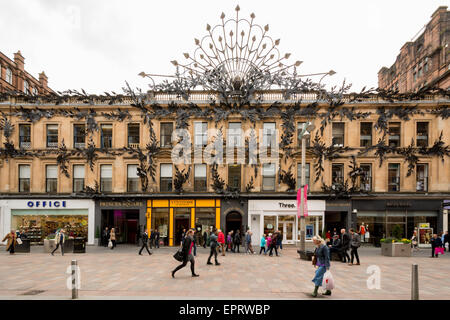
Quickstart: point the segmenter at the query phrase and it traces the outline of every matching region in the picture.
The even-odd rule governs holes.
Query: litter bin
[[[30,240],[28,239],[20,239],[22,240],[22,244],[16,244],[15,248],[15,252],[22,253],[29,253],[30,251]]]
[[[79,238],[75,238],[73,242],[73,253],[84,253],[86,252],[86,248],[85,243],[86,242],[85,238],[81,237],[77,237]]]

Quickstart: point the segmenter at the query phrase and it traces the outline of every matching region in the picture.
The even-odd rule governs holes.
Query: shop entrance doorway
[[[187,231],[189,228],[189,221],[190,221],[189,217],[176,217],[175,222],[175,245],[179,245],[181,244],[183,229],[184,229]]]
[[[236,232],[239,229],[242,234],[242,217],[240,213],[235,211],[227,214],[226,219],[226,234],[228,234],[228,232],[232,231]]]
[[[138,242],[139,230],[139,210],[102,210],[102,230],[104,230],[106,226],[110,230],[115,227],[116,239],[117,244],[135,244]]]
[[[294,242],[294,223],[292,222],[280,222],[279,225],[279,229],[282,233],[283,237],[282,243],[285,244],[293,244]]]

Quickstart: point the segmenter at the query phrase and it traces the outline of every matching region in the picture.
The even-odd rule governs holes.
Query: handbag
[[[435,250],[435,255],[444,254],[444,248],[438,247],[436,247]]]
[[[326,271],[323,278],[322,287],[326,290],[333,290],[335,287],[334,283],[334,279],[330,271]]]
[[[16,240],[19,245],[21,245],[23,243],[21,239],[22,238],[17,238]]]
[[[109,240],[108,244],[108,248],[112,248],[113,246],[113,244],[111,240]]]
[[[180,248],[173,256],[175,260],[182,262],[184,257],[183,252],[182,254],[182,249]]]

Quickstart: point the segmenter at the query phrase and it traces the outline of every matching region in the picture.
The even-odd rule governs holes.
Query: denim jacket
[[[330,268],[329,251],[328,247],[325,245],[321,245],[316,249],[315,253],[317,258],[317,265],[320,266],[325,266],[327,270],[328,269]]]

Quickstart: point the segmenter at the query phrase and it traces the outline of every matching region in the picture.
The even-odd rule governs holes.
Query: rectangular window
[[[173,184],[172,179],[173,176],[172,171],[172,164],[161,164],[160,167],[160,191],[163,192],[171,192],[173,188]]]
[[[58,148],[58,125],[56,124],[48,124],[46,128],[47,130],[47,148]]]
[[[171,145],[171,141],[173,129],[173,123],[169,122],[171,123],[161,123],[160,126],[160,141],[161,147],[170,147]]]
[[[337,146],[344,146],[344,135],[345,123],[332,123],[332,145]]]
[[[417,164],[416,173],[416,191],[423,192],[427,192],[428,190],[428,164]]]
[[[229,124],[228,137],[229,145],[238,146],[242,146],[241,135],[242,128],[241,127],[241,123],[239,122],[232,122],[230,123]]]
[[[388,126],[388,132],[389,136],[388,141],[389,146],[394,147],[400,147],[401,135],[401,126],[400,122],[390,122]]]
[[[391,192],[396,192],[400,191],[400,165],[398,164],[389,164],[388,167],[388,191]]]
[[[207,145],[208,139],[207,133],[208,127],[208,123],[206,122],[194,122],[194,140],[195,146],[199,146],[204,147]]]
[[[229,165],[228,168],[228,184],[233,190],[237,190],[240,191],[241,189],[241,165],[235,164],[237,165]]]
[[[83,124],[74,124],[74,148],[84,148],[85,146],[85,134],[86,136],[85,125]]]
[[[420,147],[428,147],[428,131],[429,126],[428,122],[417,122],[417,129],[416,134],[417,146]]]
[[[297,168],[297,188],[301,188],[301,182],[302,172],[301,163],[298,163]],[[309,163],[305,163],[305,184],[310,184],[310,165]]]
[[[272,122],[264,122],[263,125],[263,140],[262,142],[264,147],[269,147],[269,145],[275,146],[276,139],[276,135],[275,130],[276,124]]]
[[[130,192],[138,192],[139,190],[139,177],[137,173],[137,171],[138,165],[134,164],[127,166],[127,191]]]
[[[74,165],[73,168],[73,192],[78,193],[76,192],[80,192],[84,190],[85,172],[85,166],[83,165]]]
[[[332,164],[332,185],[339,184],[343,184],[344,182],[344,165],[342,164]]]
[[[30,192],[30,165],[19,165],[19,192]]]
[[[104,148],[112,148],[112,124],[105,124],[101,125],[101,147]]]
[[[371,164],[361,164],[360,167],[364,174],[360,179],[360,186],[361,190],[368,192],[372,191],[372,173]]]
[[[298,122],[297,125],[297,134],[298,146],[301,146],[301,140],[302,140],[301,136],[300,136],[303,129],[303,124],[304,126],[305,122]],[[309,136],[305,139],[306,147],[310,147],[310,136]]]
[[[101,165],[100,168],[100,186],[101,192],[112,192],[112,165]]]
[[[57,165],[47,165],[46,168],[46,192],[49,193],[56,193],[57,191],[57,181],[58,169]]]
[[[275,164],[271,163],[265,163],[262,168],[263,174],[262,173],[263,179],[263,183],[262,190],[265,191],[275,191]]]
[[[360,125],[360,147],[367,147],[372,146],[372,123],[370,122],[361,122]]]
[[[137,148],[139,147],[140,141],[140,128],[139,124],[128,124],[128,147]]]
[[[27,124],[20,124],[19,127],[19,147],[23,149],[30,149],[31,147],[31,125]]]
[[[206,164],[195,164],[194,169],[194,191],[207,191],[207,168]]]

